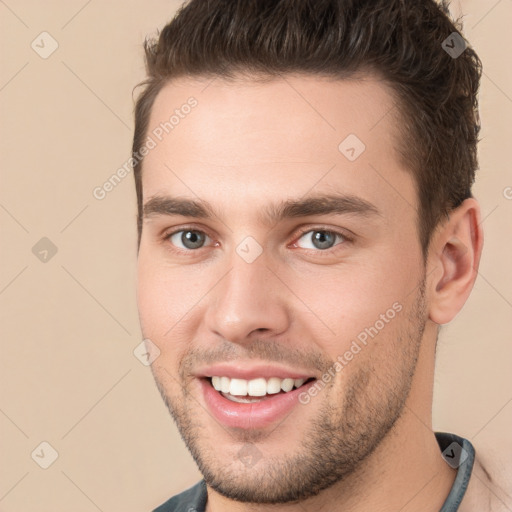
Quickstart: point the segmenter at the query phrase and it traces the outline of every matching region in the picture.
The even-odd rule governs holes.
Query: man
[[[156,511],[426,511],[490,511],[488,481],[470,442],[453,434],[432,432],[431,413],[436,342],[440,325],[450,322],[466,302],[476,277],[483,242],[479,205],[470,192],[476,170],[477,104],[481,62],[434,0],[191,0],[162,31],[157,42],[146,44],[148,79],[137,102],[133,155],[139,213],[138,306],[157,386],[205,480],[160,506]]]

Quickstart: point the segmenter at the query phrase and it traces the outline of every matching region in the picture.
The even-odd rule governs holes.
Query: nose
[[[249,343],[254,337],[274,337],[286,331],[289,327],[291,317],[286,289],[269,268],[266,259],[263,255],[251,263],[247,263],[235,253],[231,262],[230,270],[209,295],[209,300],[205,317],[206,326],[210,331],[228,341],[240,344]]]

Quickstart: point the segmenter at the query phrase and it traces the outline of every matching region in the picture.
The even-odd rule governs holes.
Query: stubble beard
[[[407,316],[393,338],[383,341],[394,345],[385,363],[381,360],[359,365],[353,361],[355,368],[343,388],[345,393],[336,395],[332,386],[321,391],[315,400],[323,400],[317,414],[306,428],[300,446],[296,446],[294,452],[280,457],[263,457],[253,466],[245,467],[239,458],[222,453],[215,447],[215,441],[204,422],[214,421],[190,394],[186,386],[181,387],[181,392],[171,397],[165,390],[160,372],[153,370],[156,383],[186,445],[208,485],[223,496],[240,502],[260,504],[279,504],[301,501],[316,495],[358,471],[390,431],[402,414],[412,383],[426,321],[425,294],[425,279],[423,279],[413,306],[399,314]],[[241,447],[246,443],[263,442],[268,433],[238,431],[232,435],[233,445]]]

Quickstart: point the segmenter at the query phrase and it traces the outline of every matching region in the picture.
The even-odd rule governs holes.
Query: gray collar
[[[470,479],[475,458],[475,451],[473,446],[469,441],[454,434],[440,432],[436,432],[435,435],[441,450],[443,458],[452,468],[457,469],[456,477],[449,494],[439,512],[457,512],[464,496]]]

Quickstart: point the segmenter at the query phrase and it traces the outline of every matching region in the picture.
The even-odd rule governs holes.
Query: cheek
[[[137,276],[137,302],[140,320],[144,336],[151,339],[160,331],[160,327],[165,321],[168,308],[166,297],[166,287],[164,283],[158,279],[158,274],[145,259],[143,256],[139,256]]]
[[[139,254],[137,276],[137,301],[140,321],[144,337],[150,339],[159,346],[161,351],[173,351],[180,350],[180,345],[186,345],[191,335],[191,330],[196,325],[197,305],[206,292],[207,281],[200,271],[190,268],[174,267],[156,258],[150,258],[142,248]]]
[[[171,376],[176,375],[178,362],[181,359],[179,355],[183,349],[180,336],[176,334],[177,328],[173,329],[178,319],[175,310],[176,300],[172,300],[171,293],[167,282],[161,278],[162,274],[154,265],[146,264],[144,258],[139,258],[138,273],[137,299],[140,323],[143,337],[150,340],[158,347],[159,355],[151,365],[154,376],[162,389],[166,390],[166,394],[174,396],[175,392],[171,391],[178,385]]]
[[[175,294],[179,291],[171,278],[172,274],[162,266],[161,262],[149,255],[150,251],[141,244],[138,261],[137,274],[137,302],[141,327],[144,337],[149,339],[159,346],[161,351],[167,350],[171,344],[165,342],[172,337],[172,332],[168,332],[177,321],[177,302]]]
[[[313,275],[302,277],[295,276],[296,284],[292,289],[314,314],[313,320],[319,329],[318,333],[325,332],[327,336],[322,336],[322,348],[334,359],[349,349],[353,341],[358,339],[362,343],[375,339],[385,339],[397,329],[401,322],[401,313],[405,307],[405,301],[410,299],[412,276],[417,270],[401,270],[396,263],[394,270],[391,262],[380,260],[373,265],[359,263],[345,264],[336,268],[322,269]],[[293,275],[288,277],[293,283]]]

